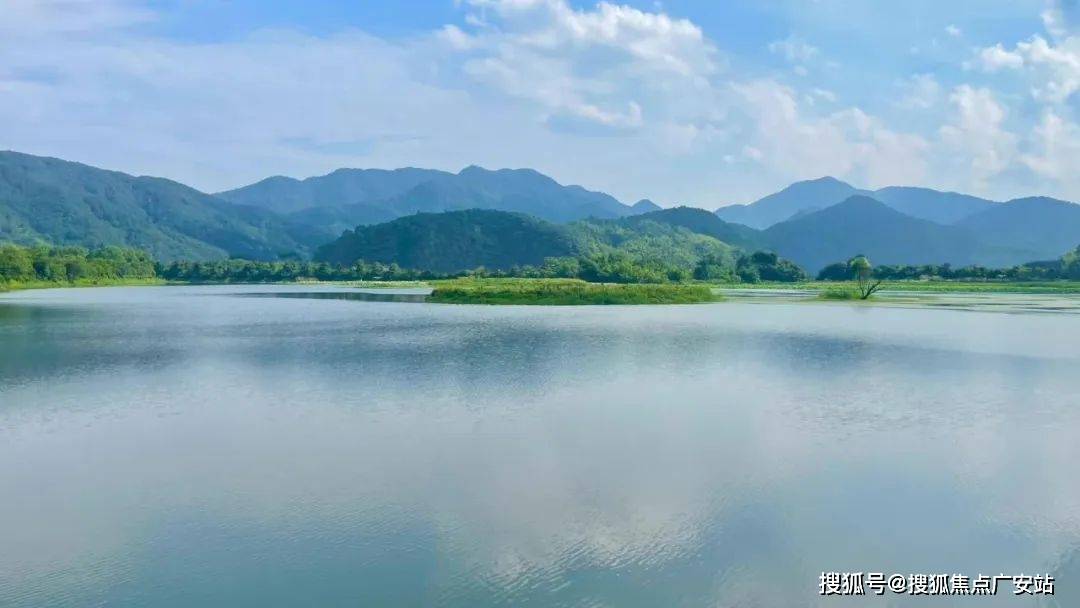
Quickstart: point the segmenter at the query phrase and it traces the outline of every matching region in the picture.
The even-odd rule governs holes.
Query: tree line
[[[190,282],[276,282],[308,279],[326,281],[396,281],[429,280],[469,276],[499,278],[576,278],[591,282],[614,283],[677,283],[695,280],[717,282],[799,281],[808,278],[801,268],[771,253],[761,252],[739,256],[733,261],[718,255],[706,255],[692,267],[659,261],[655,259],[643,260],[625,252],[605,251],[580,256],[548,257],[541,266],[519,265],[504,269],[478,268],[460,273],[444,273],[404,268],[396,264],[360,261],[347,266],[320,262],[292,260],[288,261],[262,262],[235,259],[197,262],[182,261],[159,265],[158,277],[168,280]]]
[[[542,265],[491,269],[480,268],[458,273],[440,273],[378,262],[357,261],[349,265],[300,260],[258,261],[235,259],[158,263],[145,251],[114,246],[93,250],[80,247],[62,247],[1,245],[0,250],[0,284],[39,282],[66,283],[89,281],[161,278],[170,281],[197,283],[264,283],[308,280],[329,281],[408,281],[441,279],[467,276],[521,278],[573,278],[602,283],[680,283],[694,281],[722,283],[796,282],[810,279],[798,265],[767,251],[733,255],[705,254],[690,267],[683,263],[668,263],[655,259],[643,260],[623,251],[605,251],[585,255],[547,258]],[[1080,247],[1059,259],[1000,269],[971,266],[954,268],[950,264],[913,266],[883,265],[869,269],[854,261],[864,256],[826,266],[816,277],[820,281],[945,279],[949,280],[1020,281],[1068,279],[1080,280]]]
[[[119,247],[106,247],[92,251],[81,247],[50,247],[46,246],[24,247],[4,244],[0,249],[0,283],[28,283],[32,282],[73,283],[84,281],[132,279],[148,279],[156,276],[156,263],[149,254],[141,250]]]
[[[895,281],[902,280],[934,280],[1009,281],[1080,280],[1080,245],[1057,260],[1040,261],[1032,262],[1007,268],[990,268],[977,265],[954,267],[950,264],[932,265],[881,265],[873,267],[872,275],[875,279]],[[848,281],[854,278],[852,262],[861,256],[855,256],[852,260],[830,264],[817,273],[817,281]]]

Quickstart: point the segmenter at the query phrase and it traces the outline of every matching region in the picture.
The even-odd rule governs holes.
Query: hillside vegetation
[[[109,247],[92,251],[78,247],[23,247],[6,245],[0,247],[0,290],[32,286],[55,286],[105,283],[109,282],[152,279],[156,277],[155,260],[145,252],[132,249]]]
[[[708,287],[701,285],[625,284],[603,284],[567,279],[514,280],[510,279],[487,280],[465,279],[437,285],[427,301],[438,303],[477,304],[568,305],[686,304],[710,302],[721,299]]]
[[[132,176],[65,161],[10,152],[0,152],[0,240],[26,245],[43,244],[97,248],[112,245],[132,247],[147,251],[159,259],[211,259],[232,256],[260,259],[273,259],[284,253],[306,254],[309,247],[308,237],[317,238],[308,230],[295,227],[276,215],[256,208],[237,206],[166,179]]]

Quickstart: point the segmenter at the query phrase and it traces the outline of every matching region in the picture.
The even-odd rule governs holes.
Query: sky
[[[687,204],[709,208],[751,201],[797,180],[831,175],[861,187],[913,185],[973,193],[998,200],[1042,194],[1080,201],[1080,0],[912,0],[886,3],[869,0],[771,0],[596,2],[571,0],[377,0],[350,2],[322,0],[4,0],[0,18],[0,148],[73,160],[128,173],[168,177],[211,192],[245,185],[271,175],[312,176],[342,167],[385,168],[416,166],[456,171],[466,166],[534,168],[559,180],[611,193],[627,203],[648,197],[664,206]]]

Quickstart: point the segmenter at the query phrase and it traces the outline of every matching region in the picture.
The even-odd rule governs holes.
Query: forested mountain
[[[443,213],[419,213],[374,226],[360,226],[343,234],[338,240],[318,248],[315,259],[337,264],[349,265],[358,260],[370,262],[394,263],[406,268],[415,268],[447,273],[482,267],[497,269],[518,265],[540,265],[545,258],[572,255],[581,250],[568,229],[524,214],[489,210],[474,209]]]
[[[57,245],[77,245],[93,248],[109,245],[123,245],[146,250],[159,259],[209,259],[238,256],[256,259],[273,259],[284,252],[303,253],[307,251],[309,238],[316,238],[309,229],[295,227],[276,215],[253,207],[237,206],[166,179],[134,176],[66,161],[11,152],[0,152],[0,240],[23,244],[45,243]]]
[[[493,171],[470,165],[457,174],[419,169],[401,169],[393,171],[342,169],[328,175],[300,180],[278,177],[217,195],[228,200],[294,214],[293,218],[305,221],[320,221],[329,218],[356,218],[350,225],[367,224],[421,212],[436,212],[479,208],[521,212],[554,222],[566,222],[589,217],[608,218],[622,217],[637,212],[604,193],[589,191],[579,186],[565,186],[532,169],[502,169]]]
[[[494,268],[535,264],[547,257],[615,254],[659,269],[666,264],[689,265],[706,255],[729,261],[732,246],[747,252],[771,249],[811,270],[862,252],[881,264],[975,264],[1004,267],[1039,259],[1054,259],[1080,245],[1080,205],[1048,198],[1029,198],[997,203],[976,197],[921,188],[889,187],[871,194],[885,201],[858,194],[830,202],[831,197],[860,191],[832,177],[798,183],[755,203],[716,214],[686,206],[661,210],[645,199],[630,207],[605,194],[565,185],[532,170],[488,170],[471,166],[456,174],[423,169],[343,170],[308,180],[273,178],[221,195],[253,205],[235,204],[166,179],[133,176],[66,161],[0,151],[0,243],[78,245],[93,248],[115,245],[144,249],[160,260],[305,257],[323,243],[323,259],[346,262],[358,259],[449,272],[485,265]],[[763,231],[717,216],[733,215],[759,225],[784,217]]]
[[[852,196],[863,192],[846,183],[831,177],[823,177],[818,179],[798,182],[748,205],[730,205],[716,210],[716,214],[722,219],[759,229],[763,229],[780,222],[784,221],[801,212],[829,207]]]
[[[954,265],[979,264],[993,266],[1012,266],[1038,257],[1030,250],[1013,249],[990,244],[965,228],[943,225],[903,214],[872,198],[857,195],[819,211],[777,224],[764,231],[763,235],[769,245],[781,255],[794,261],[813,274],[829,263],[847,259],[857,254],[868,255],[876,264],[933,264],[950,263]]]
[[[964,218],[994,207],[997,203],[983,198],[952,192],[944,192],[926,188],[908,187],[887,187],[875,191],[869,196],[886,204],[894,209],[910,216],[943,224],[952,224]]]
[[[640,214],[661,210],[661,207],[649,199],[642,199],[631,206],[631,213]]]
[[[325,236],[317,244],[324,244],[334,239],[345,231],[360,225],[372,225],[386,222],[398,218],[398,214],[384,207],[362,203],[353,205],[312,207],[290,213],[285,216],[290,223],[306,227]]]
[[[587,190],[579,186],[565,186],[538,172],[528,169],[503,169],[492,171],[471,165],[455,175],[446,174],[427,181],[402,194],[387,200],[386,205],[402,215],[419,212],[432,212],[479,208],[526,213],[552,222],[566,222],[590,217],[613,218],[631,214],[631,209],[607,194]]]
[[[763,229],[780,222],[802,216],[836,204],[858,194],[871,197],[904,214],[942,224],[951,224],[990,208],[995,205],[994,201],[959,193],[939,191],[927,188],[890,186],[874,191],[861,190],[832,177],[824,177],[819,179],[799,182],[747,205],[733,205],[717,209],[716,214],[725,220]]]
[[[220,198],[236,203],[254,206],[285,214],[292,213],[315,207],[341,208],[361,204],[371,205],[401,194],[430,179],[451,174],[442,171],[412,168],[403,168],[392,170],[370,169],[340,169],[326,175],[307,178],[302,180],[281,176],[270,177],[251,185],[215,194]],[[388,211],[392,216],[400,215]]]
[[[765,248],[767,244],[758,231],[741,224],[725,222],[714,214],[699,208],[681,206],[674,208],[659,210],[626,218],[621,221],[630,225],[638,225],[646,221],[658,222],[683,227],[693,232],[709,236],[726,243],[749,251]]]
[[[618,254],[637,263],[653,265],[661,264],[692,268],[702,257],[709,256],[735,264],[733,247],[712,237],[668,222],[645,219],[641,216],[617,220],[586,220],[560,225],[519,213],[475,209],[437,213],[420,213],[375,226],[360,226],[318,250],[316,256],[318,260],[347,265],[359,260],[370,262],[395,263],[402,267],[448,272],[468,270],[481,266],[491,269],[507,269],[513,266],[540,265],[550,257]]]
[[[1066,251],[1071,250],[1080,244],[1080,205],[1047,197],[1031,197],[1011,200],[1005,203],[994,205],[984,211],[961,220],[957,225],[977,235],[985,242],[1032,252],[1027,260],[1056,258]]]

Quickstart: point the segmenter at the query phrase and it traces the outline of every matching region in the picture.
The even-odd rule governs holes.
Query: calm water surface
[[[164,287],[32,291],[0,295],[0,607],[531,606],[1080,606],[1080,316],[831,305],[731,303],[672,307],[472,307],[334,297],[341,289],[282,287]],[[822,570],[985,574],[1056,573],[1058,594],[1048,603],[1004,593],[995,598],[820,598],[817,579]]]

